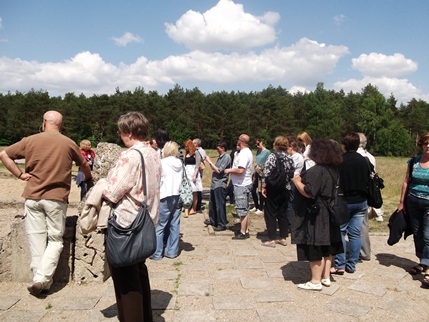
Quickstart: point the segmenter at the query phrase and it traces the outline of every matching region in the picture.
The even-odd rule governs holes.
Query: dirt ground
[[[3,172],[4,173],[0,173],[0,204],[11,203],[17,203],[24,202],[24,200],[21,196],[25,186],[26,182],[23,181]],[[77,204],[80,200],[80,189],[76,185],[74,181],[72,181],[71,186],[71,192],[69,198],[69,204]]]
[[[23,210],[24,198],[21,196],[25,186],[26,182],[19,180],[11,175],[1,173],[0,176],[0,238],[2,237],[10,231],[10,225],[15,217],[23,215]],[[76,208],[80,200],[80,190],[76,185],[74,181],[72,181],[71,188],[71,192],[69,198],[69,212],[73,212],[76,213]]]

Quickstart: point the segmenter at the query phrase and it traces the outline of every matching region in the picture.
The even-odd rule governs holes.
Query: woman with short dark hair
[[[341,153],[331,141],[327,140],[316,140],[312,144],[309,154],[309,158],[315,162],[315,165],[300,175],[295,176],[292,180],[300,194],[297,194],[294,203],[296,211],[291,223],[292,243],[297,245],[297,253],[299,261],[309,261],[311,270],[311,281],[298,285],[299,289],[320,291],[324,286],[329,287],[331,282],[330,279],[330,270],[333,256],[343,251],[339,226],[332,224],[330,218],[330,214],[328,208],[328,202],[333,198],[333,194],[339,175],[338,166],[342,161]]]

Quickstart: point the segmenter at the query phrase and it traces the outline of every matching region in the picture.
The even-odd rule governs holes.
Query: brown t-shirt
[[[68,203],[68,198],[70,191],[72,162],[74,161],[78,166],[84,163],[85,161],[76,143],[67,137],[58,132],[44,132],[27,137],[5,149],[8,156],[13,160],[25,158],[25,172],[29,173],[33,176],[27,183],[22,196],[27,199],[34,199],[38,200],[42,199],[63,201]]]

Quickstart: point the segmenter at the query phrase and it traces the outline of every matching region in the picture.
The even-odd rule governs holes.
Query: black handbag
[[[135,150],[140,154],[142,163],[142,177],[143,183],[144,199],[140,207],[136,218],[130,225],[124,228],[117,223],[115,213],[108,220],[107,232],[105,242],[105,246],[107,259],[111,266],[116,267],[123,267],[133,265],[143,261],[154,253],[156,249],[156,239],[155,228],[147,207],[147,193],[144,160],[143,156],[140,151]]]
[[[384,187],[384,180],[378,176],[378,175],[373,169],[370,164],[370,160],[367,160],[369,169],[370,171],[370,175],[368,183],[368,189],[367,200],[368,206],[375,208],[381,208],[383,201],[381,191]]]
[[[327,205],[330,216],[330,221],[332,225],[340,226],[344,224],[349,222],[350,218],[350,214],[348,210],[347,203],[344,198],[344,195],[340,187],[339,182],[339,175],[337,172],[337,178],[336,182],[335,179],[331,172],[327,170],[331,176],[334,183],[334,186],[331,198],[327,201]]]

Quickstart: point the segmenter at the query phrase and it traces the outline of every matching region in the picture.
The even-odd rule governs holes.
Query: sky
[[[177,84],[185,89],[198,88],[206,94],[221,91],[249,92],[261,91],[269,86],[282,87],[293,93],[314,90],[320,81],[328,90],[361,92],[368,84],[374,85],[388,98],[392,93],[399,103],[407,104],[412,98],[429,101],[429,0],[302,0],[155,0],[151,1],[123,0],[42,0],[34,1],[0,0],[0,93],[28,92],[33,89],[46,91],[52,96],[63,96],[67,93],[83,94],[87,96],[107,94],[139,88],[165,94]]]

